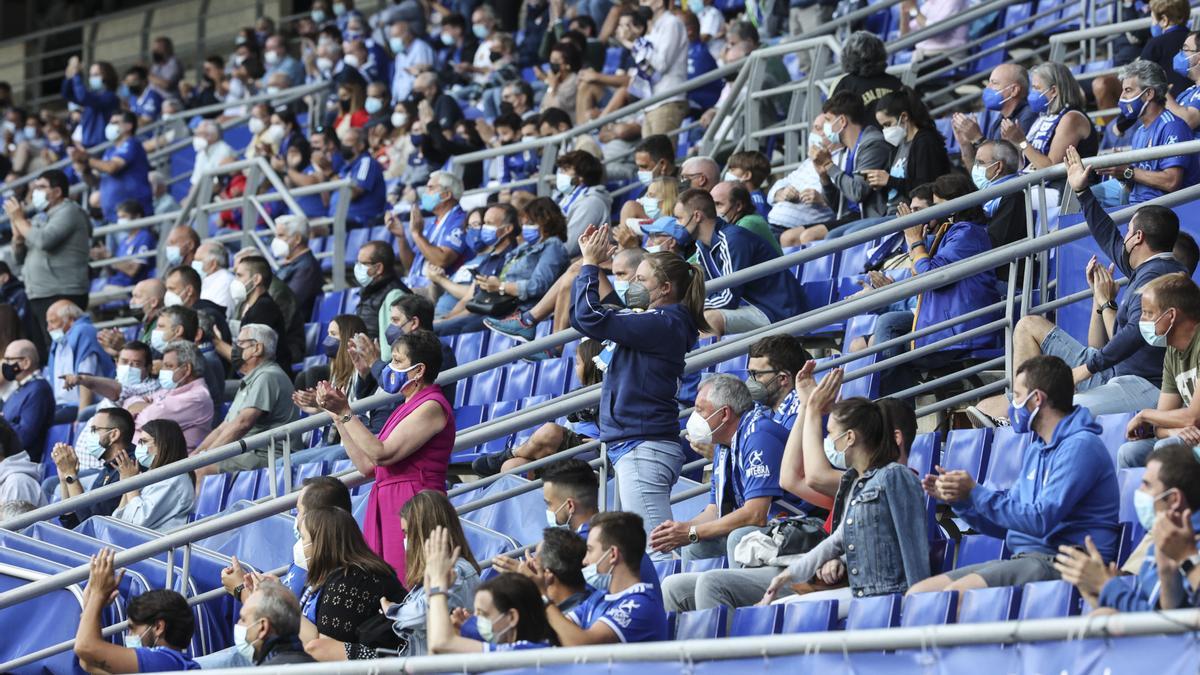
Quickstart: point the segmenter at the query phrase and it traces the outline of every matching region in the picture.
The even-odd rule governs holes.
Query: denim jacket
[[[499,277],[504,282],[514,282],[517,287],[517,296],[523,304],[532,304],[541,298],[567,267],[569,261],[564,242],[556,237],[550,237],[531,244],[525,243],[516,248],[506,261]]]
[[[870,470],[857,478],[853,470],[846,472],[835,503],[842,505],[839,524],[833,534],[787,569],[797,583],[808,581],[825,562],[844,555],[849,586],[854,597],[865,597],[905,592],[909,587],[930,576],[929,555],[923,491],[915,474],[903,464],[892,463],[884,467]]]

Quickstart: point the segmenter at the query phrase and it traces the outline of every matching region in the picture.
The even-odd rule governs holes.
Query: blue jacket
[[[600,438],[607,443],[652,440],[679,441],[678,407],[675,397],[684,371],[684,356],[698,338],[697,326],[686,308],[680,304],[671,304],[640,312],[600,305],[598,267],[584,264],[573,286],[574,311],[571,318],[572,326],[591,339],[610,340],[618,344],[603,380],[599,420]]]
[[[1155,554],[1155,545],[1151,543],[1136,576],[1132,577],[1121,576],[1109,580],[1102,588],[1098,599],[1101,606],[1115,609],[1122,612],[1152,611],[1159,609],[1160,583]],[[1191,520],[1194,531],[1200,530],[1200,510],[1193,513]],[[1177,572],[1180,577],[1181,586],[1186,588],[1182,573]]]
[[[517,295],[523,306],[530,306],[542,298],[556,280],[567,268],[569,260],[563,240],[556,237],[552,237],[533,243],[522,243],[506,258],[500,277],[502,281],[515,283],[517,287]]]
[[[82,142],[85,147],[92,147],[106,142],[105,128],[112,116],[120,107],[120,102],[116,93],[105,89],[98,91],[89,90],[82,74],[77,74],[72,78],[63,80],[61,93],[64,99],[81,106],[82,117],[80,125],[82,129]]]
[[[1036,435],[1024,454],[1020,477],[1011,488],[999,491],[977,484],[966,501],[954,505],[954,510],[973,527],[990,536],[1003,537],[1012,553],[1034,552],[1056,556],[1060,545],[1085,546],[1085,536],[1091,535],[1104,560],[1115,560],[1118,551],[1120,494],[1112,460],[1100,436],[1101,428],[1085,408],[1076,405],[1071,413],[1058,423],[1048,444]]]
[[[929,576],[929,556],[924,494],[915,473],[905,465],[892,463],[883,467],[866,471],[860,480],[854,481],[844,496],[845,513],[840,526],[843,530],[846,564],[851,590],[856,597],[871,596],[906,592],[908,588]]]
[[[115,376],[115,366],[111,356],[98,343],[96,330],[87,316],[83,316],[75,320],[70,330],[66,332],[64,339],[72,351],[74,360],[73,371],[78,372],[79,364],[94,354],[97,358],[98,369],[97,376],[111,378]],[[55,350],[51,347],[46,370],[49,373],[54,373]]]
[[[27,451],[32,461],[40,462],[42,457],[46,432],[52,424],[56,406],[52,387],[44,378],[35,376],[15,390],[3,404],[3,416],[9,423],[20,440],[22,448]]]
[[[919,296],[914,330],[945,321],[1000,300],[994,270],[987,271],[953,281],[944,286],[923,293]],[[992,249],[986,226],[970,222],[954,222],[936,237],[927,257],[918,258],[912,264],[915,274],[923,274]],[[942,330],[914,341],[917,348],[967,331],[996,319],[1000,313],[995,316],[983,317]],[[977,350],[999,347],[999,335],[985,335],[954,344],[953,349]]]
[[[728,289],[710,294],[705,303],[705,309],[736,309],[744,303],[759,308],[773,323],[802,313],[805,309],[803,292],[798,279],[787,270],[781,270]],[[699,259],[709,281],[779,257],[779,253],[757,235],[743,228],[717,220],[710,245],[697,240]]]
[[[1119,302],[1113,336],[1102,349],[1090,353],[1086,362],[1089,371],[1095,374],[1112,368],[1112,375],[1136,375],[1149,381],[1157,387],[1161,387],[1165,348],[1152,347],[1143,339],[1138,326],[1141,313],[1140,289],[1154,279],[1166,274],[1187,271],[1175,258],[1166,257],[1147,260],[1136,269],[1131,268],[1125,255],[1125,243],[1115,224],[1089,190],[1078,196],[1089,230],[1102,251],[1130,281]]]

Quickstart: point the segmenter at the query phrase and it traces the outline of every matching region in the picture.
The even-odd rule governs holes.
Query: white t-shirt
[[[204,151],[196,154],[194,166],[190,182],[194,185],[202,174],[218,167],[224,162],[233,158],[235,153],[231,147],[221,139]]]

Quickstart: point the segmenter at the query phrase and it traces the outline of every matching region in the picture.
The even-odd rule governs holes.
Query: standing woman
[[[71,139],[89,148],[106,142],[105,128],[114,113],[120,109],[120,103],[116,92],[118,85],[117,72],[111,64],[105,61],[99,61],[92,64],[84,76],[79,56],[71,56],[64,74],[61,93],[66,102],[81,106],[81,121]]]
[[[684,356],[695,343],[699,332],[709,330],[703,316],[705,296],[703,272],[673,253],[649,253],[638,267],[625,297],[648,296],[648,310],[637,312],[601,305],[599,287],[600,265],[610,260],[610,227],[592,227],[579,238],[583,265],[574,283],[574,310],[571,325],[593,340],[611,340],[617,345],[603,380],[599,419],[600,439],[606,443],[608,456],[616,468],[621,509],[641,515],[647,532],[671,517],[670,492],[682,469],[684,454],[679,442],[679,409],[675,398],[684,372]]]
[[[377,438],[359,416],[352,413],[346,394],[327,382],[318,383],[316,402],[332,417],[345,449],[358,471],[374,481],[368,500],[362,533],[368,546],[391,565],[401,577],[405,576],[404,530],[397,514],[414,495],[426,489],[445,492],[446,472],[455,437],[454,414],[440,387],[434,384],[442,366],[442,352],[440,340],[427,329],[401,335],[392,345],[391,360],[380,381],[386,390],[402,394],[406,400],[390,415]]]

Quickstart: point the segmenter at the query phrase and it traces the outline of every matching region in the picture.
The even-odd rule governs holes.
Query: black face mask
[[[231,351],[231,364],[234,370],[237,371],[241,369],[245,362],[243,355],[241,346],[237,344],[233,344]]]
[[[162,63],[166,61],[166,56],[164,52],[158,51],[152,51],[152,60],[156,63]]]
[[[145,89],[145,84],[140,83],[136,85],[128,85],[128,88],[131,94],[137,95],[141,95]]]
[[[500,103],[499,108],[501,115],[505,115],[516,114],[512,104],[506,101]]]
[[[551,72],[555,74],[559,74],[562,68],[561,64],[553,63],[549,63],[549,68]]]
[[[342,157],[345,161],[349,161],[354,159],[358,155],[355,149],[351,147],[344,146],[340,148],[340,153]]]
[[[348,112],[351,107],[351,101],[348,99],[339,99],[339,103],[340,109],[344,112]]]
[[[492,63],[500,61],[503,57],[502,53],[496,52],[492,52],[488,55]]]
[[[2,375],[4,379],[10,382],[16,382],[18,376],[19,370],[17,365],[13,363],[4,363],[0,365],[0,375]]]

